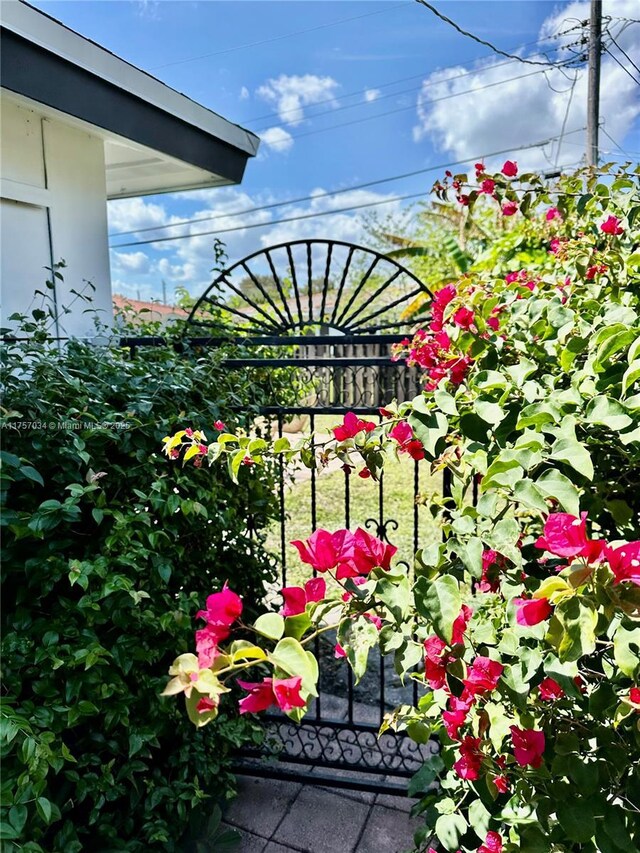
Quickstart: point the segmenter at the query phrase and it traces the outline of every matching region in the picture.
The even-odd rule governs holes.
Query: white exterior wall
[[[13,312],[23,313],[42,306],[43,296],[33,295],[36,290],[47,291],[45,283],[50,274],[43,268],[64,259],[67,265],[63,271],[64,281],[57,281],[53,296],[57,308],[58,324],[51,331],[63,337],[94,337],[96,315],[106,324],[111,324],[112,312],[107,223],[104,141],[96,136],[58,120],[46,118],[2,95],[2,143],[0,177],[2,247],[1,268],[1,326],[11,326],[7,319]],[[91,304],[76,297],[72,290],[91,296]],[[95,290],[86,285],[86,280],[94,284]]]

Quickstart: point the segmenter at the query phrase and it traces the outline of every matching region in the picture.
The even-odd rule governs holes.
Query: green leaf
[[[513,488],[518,481],[522,479],[524,475],[524,471],[520,464],[515,460],[503,460],[498,456],[495,461],[490,465],[480,484],[480,490],[484,492],[493,487],[498,486],[509,488]]]
[[[52,805],[48,799],[44,797],[38,797],[36,800],[36,809],[43,822],[48,825],[51,821],[52,815]]]
[[[495,425],[502,422],[505,416],[505,412],[498,404],[480,399],[475,400],[474,408],[476,413],[482,420],[491,425]]]
[[[411,599],[411,594],[408,576],[404,576],[399,580],[395,580],[385,577],[380,578],[376,583],[375,594],[388,608],[396,622],[399,623],[407,616]]]
[[[292,637],[299,640],[313,623],[306,613],[302,613],[297,615],[288,617],[285,618],[285,636]]]
[[[495,524],[493,528],[486,536],[487,543],[495,550],[509,559],[517,565],[522,565],[522,556],[518,544],[521,534],[521,528],[517,521],[513,518],[504,518]]]
[[[409,782],[408,793],[409,797],[414,797],[419,794],[427,792],[445,766],[443,761],[438,753],[434,753],[426,759],[422,766],[414,775]]]
[[[584,445],[574,439],[568,438],[561,438],[554,442],[550,458],[564,462],[580,474],[589,480],[593,480],[594,474],[594,469],[590,454]]]
[[[34,468],[30,466],[22,466],[20,470],[23,476],[37,483],[42,486],[44,486],[44,482],[42,477],[38,471]]]
[[[574,597],[560,602],[555,609],[553,622],[557,621],[560,625],[559,640],[557,645],[559,660],[564,661],[575,661],[584,656],[593,653],[596,647],[596,627],[598,619],[598,614],[595,606],[591,600]],[[554,625],[550,623],[550,633],[554,634]]]
[[[436,448],[440,440],[447,434],[448,428],[448,420],[445,414],[437,410],[427,414],[414,410],[408,420],[416,436],[422,443],[427,453],[432,459],[436,457]]]
[[[436,822],[435,829],[436,835],[447,851],[456,851],[459,846],[460,840],[466,831],[468,826],[467,822],[461,814],[449,814],[441,815]]]
[[[623,375],[622,384],[622,393],[624,396],[632,385],[640,380],[640,359],[637,359],[631,363]]]
[[[595,819],[592,811],[588,805],[588,801],[578,797],[574,797],[558,804],[557,815],[560,825],[571,841],[583,843],[591,840],[595,833]]]
[[[540,427],[549,423],[559,423],[562,417],[559,408],[549,401],[530,404],[523,409],[517,422],[516,429],[521,430],[531,427]]]
[[[263,636],[273,640],[279,640],[283,637],[285,630],[285,621],[281,614],[275,613],[266,613],[259,616],[254,625],[254,629]]]
[[[290,637],[285,637],[279,641],[274,651],[269,654],[269,660],[277,667],[290,676],[302,676],[302,688],[313,696],[317,696],[316,684],[318,679],[318,667],[317,662],[311,653],[307,653],[298,640]]]
[[[363,617],[359,617],[354,620],[350,620],[340,626],[338,633],[338,640],[347,653],[347,659],[352,668],[356,683],[361,679],[366,670],[369,652],[378,642],[378,630],[369,620]]]
[[[545,472],[537,479],[536,484],[541,493],[548,498],[553,498],[557,500],[564,511],[577,517],[580,515],[580,492],[577,486],[567,477],[560,472],[555,470],[550,470]]]
[[[515,483],[513,493],[515,500],[531,509],[544,513],[549,512],[549,507],[545,500],[545,495],[538,485],[528,478]]]
[[[414,593],[416,608],[420,614],[431,620],[435,633],[448,643],[451,643],[453,624],[460,612],[462,603],[458,582],[451,575],[441,575],[431,582],[424,578],[419,578],[414,589]]]
[[[469,823],[472,828],[480,838],[484,839],[490,828],[491,814],[484,805],[480,799],[476,799],[470,805],[468,811],[468,819]]]
[[[614,648],[614,658],[617,665],[624,674],[630,678],[633,678],[640,665],[640,628],[636,628],[629,630],[619,626],[613,638]]]
[[[603,425],[612,430],[619,431],[624,429],[632,423],[631,419],[624,408],[620,403],[605,396],[599,396],[592,399],[587,407],[585,414],[585,418],[588,423]]]

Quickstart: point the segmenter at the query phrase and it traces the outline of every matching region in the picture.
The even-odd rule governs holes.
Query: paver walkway
[[[404,797],[326,788],[285,781],[252,777],[239,777],[239,797],[231,803],[225,815],[225,823],[238,829],[243,837],[239,853],[403,853],[414,850],[413,833],[422,821],[412,818],[409,813],[414,801]]]

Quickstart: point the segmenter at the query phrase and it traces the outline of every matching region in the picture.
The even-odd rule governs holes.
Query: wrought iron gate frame
[[[386,382],[392,372],[401,377],[410,369],[390,359],[390,346],[403,340],[411,329],[411,321],[379,322],[384,314],[421,294],[431,295],[429,290],[412,272],[382,253],[339,240],[297,240],[259,250],[224,270],[197,301],[186,323],[191,329],[210,332],[209,336],[184,336],[183,348],[213,347],[234,342],[260,352],[261,347],[284,349],[307,346],[376,348],[378,354],[301,358],[296,355],[224,359],[230,371],[285,367],[316,369],[330,375],[354,368],[371,369]],[[355,790],[406,794],[407,781],[438,746],[434,741],[422,746],[401,735],[388,732],[378,737],[379,724],[354,721],[354,686],[352,670],[347,666],[347,720],[324,716],[321,691],[311,712],[298,726],[283,715],[263,715],[267,733],[266,744],[272,736],[284,751],[255,748],[242,748],[235,766],[237,772],[299,781]],[[377,405],[367,405],[363,398],[363,405],[335,403],[329,405],[265,406],[260,413],[277,419],[278,435],[282,436],[286,416],[308,414],[310,434],[314,435],[316,415],[353,413],[380,417]],[[387,542],[389,530],[398,528],[398,520],[385,517],[383,475],[378,484],[378,518],[368,518],[364,524]],[[281,512],[280,533],[283,587],[287,583],[286,543],[285,468],[281,456],[278,489]],[[345,306],[339,311],[353,257],[361,251],[371,260],[356,283]],[[333,307],[329,299],[331,264],[338,246],[348,252]],[[355,305],[380,262],[392,265],[393,272],[364,303]],[[414,287],[409,293],[377,307],[387,288],[404,274]],[[234,270],[242,270],[265,299],[259,304],[229,280]],[[327,250],[320,294],[313,293],[313,256],[319,246]],[[267,261],[274,288],[269,292],[250,266],[258,257]],[[274,256],[283,252],[291,274],[292,295],[286,298],[284,278],[277,272]],[[294,248],[303,249],[308,292],[301,291],[293,256]],[[385,709],[385,666],[381,655],[380,662],[378,715],[381,724]],[[316,469],[311,469],[311,532],[317,528]],[[419,550],[418,503],[414,500],[413,520],[413,551]],[[345,470],[345,527],[350,527],[350,498],[349,475]],[[415,460],[413,479],[414,499],[419,493],[419,466]],[[220,300],[224,287],[237,297],[233,306]],[[322,332],[310,337],[302,332],[313,325]],[[418,683],[414,679],[412,693],[414,705],[418,699]],[[226,312],[234,324],[216,318]],[[335,330],[339,335],[325,334],[326,328]],[[297,739],[297,750],[286,751]],[[318,768],[341,773],[318,773]],[[206,313],[213,308],[217,313],[212,317]]]

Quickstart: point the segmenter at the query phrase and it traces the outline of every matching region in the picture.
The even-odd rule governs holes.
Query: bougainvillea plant
[[[196,636],[196,653],[176,659],[166,693],[185,692],[190,717],[198,726],[209,722],[232,681],[242,689],[241,713],[276,706],[297,721],[316,692],[318,667],[310,648],[319,631],[336,630],[337,649],[360,678],[373,645],[392,656],[401,677],[418,679],[426,689],[417,707],[402,706],[386,717],[383,727],[403,731],[420,742],[436,736],[441,746],[418,773],[412,788],[425,794],[416,809],[426,820],[417,846],[484,853],[591,851],[635,853],[640,847],[640,357],[638,217],[640,213],[637,174],[609,169],[571,174],[550,185],[534,174],[519,176],[517,163],[508,160],[496,175],[477,163],[475,176],[450,175],[435,188],[443,199],[452,190],[461,205],[493,204],[504,219],[510,250],[491,254],[472,273],[434,293],[429,317],[394,354],[425,370],[425,392],[411,402],[385,406],[380,425],[347,415],[315,459],[307,443],[293,449],[285,437],[273,443],[221,431],[213,441],[184,431],[164,440],[167,455],[185,460],[226,461],[233,479],[242,464],[259,464],[266,454],[301,455],[306,465],[324,464],[332,456],[374,478],[400,452],[450,474],[450,495],[432,501],[430,508],[443,527],[443,541],[417,553],[413,571],[394,565],[394,547],[361,530],[316,531],[307,541],[293,543],[316,576],[304,586],[283,589],[281,611],[265,613],[251,626],[240,625],[242,600],[227,587],[208,598]],[[239,625],[243,639],[230,639]]]

